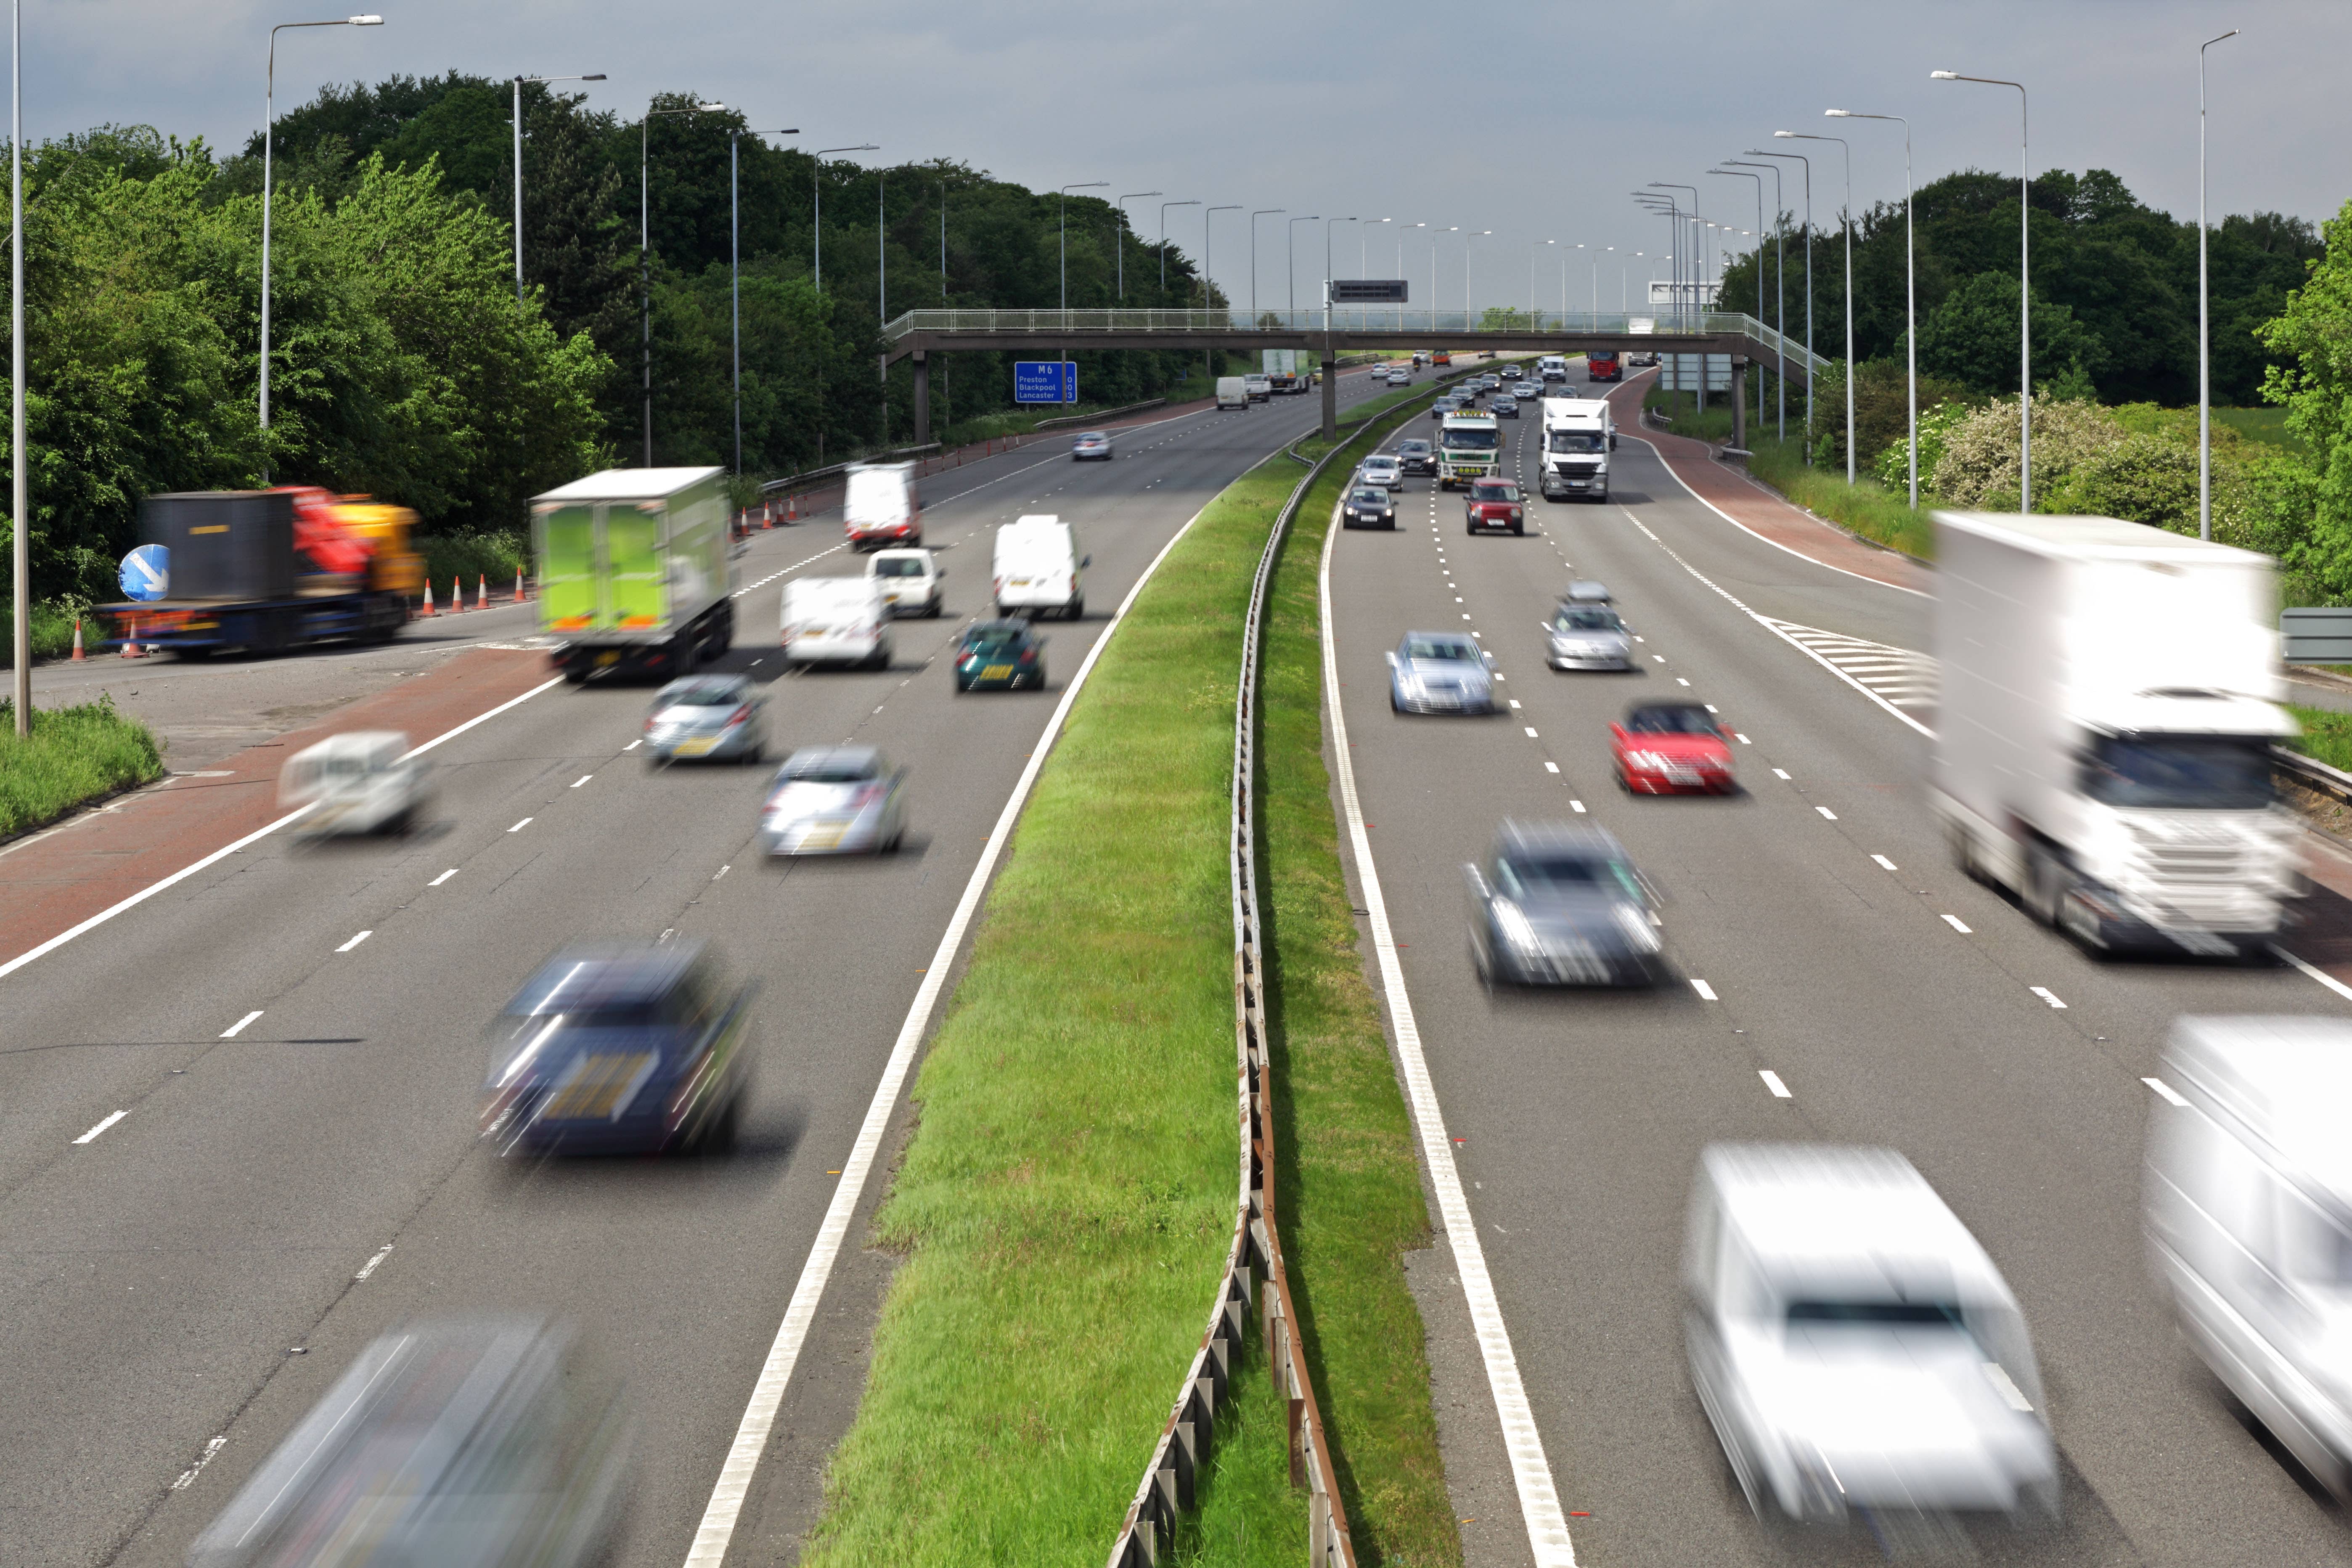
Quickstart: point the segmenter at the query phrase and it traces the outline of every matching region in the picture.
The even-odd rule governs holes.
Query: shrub
[[[1955,507],[1993,510],[2016,508],[2020,491],[2019,413],[2015,398],[1999,400],[1971,411],[1948,432],[1936,472],[1936,491]],[[2061,401],[2042,394],[2033,400],[2033,449],[2037,499],[2055,493],[2075,468],[2124,441],[2126,432],[2111,413],[2088,402]]]

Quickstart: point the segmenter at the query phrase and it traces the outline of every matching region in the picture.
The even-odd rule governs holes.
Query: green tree
[[[2308,537],[2299,547],[2296,563],[2340,596],[2352,593],[2352,201],[2325,226],[2325,256],[2311,267],[2305,284],[2289,296],[2283,312],[2261,331],[2263,345],[2288,362],[2271,368],[2263,385],[2265,398],[2286,408],[2286,427],[2301,441],[2309,475],[2307,489],[2313,509]]]
[[[1977,272],[1949,292],[1921,323],[1919,361],[1922,371],[1958,381],[1980,393],[2016,393],[2020,365],[2019,289],[2016,278],[2001,271]],[[2094,376],[2106,361],[2104,343],[2078,321],[2069,307],[2036,294],[2033,313],[2033,360],[2043,379],[2056,370],[2075,367]]]

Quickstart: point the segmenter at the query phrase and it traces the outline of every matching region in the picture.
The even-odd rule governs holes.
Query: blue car
[[[681,941],[654,945],[582,947],[561,952],[537,973],[501,1014],[493,1028],[493,1051],[479,1117],[480,1133],[503,1153],[604,1154],[726,1150],[732,1147],[748,1084],[746,1029],[751,987],[727,987],[702,942]]]

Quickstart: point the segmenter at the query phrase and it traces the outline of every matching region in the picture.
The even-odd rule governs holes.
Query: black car
[[[503,1153],[610,1154],[731,1148],[748,1084],[746,1033],[751,987],[726,985],[701,942],[680,940],[659,944],[582,947],[562,951],[538,972],[501,1013],[493,1027],[492,1055],[479,1115],[479,1132]]]
[[[1387,489],[1373,486],[1358,486],[1348,494],[1342,508],[1343,528],[1377,527],[1393,531],[1397,526],[1393,503]]]
[[[1544,985],[1656,984],[1668,973],[1653,889],[1632,864],[1621,843],[1602,829],[1573,825],[1525,824],[1504,822],[1486,864],[1463,867],[1469,900],[1471,954],[1481,978],[1490,984]]]
[[[1428,441],[1417,437],[1398,442],[1396,453],[1401,467],[1406,475],[1433,475],[1436,467],[1433,448]]]
[[[1430,406],[1430,418],[1441,421],[1446,414],[1456,411],[1464,405],[1465,399],[1456,396],[1449,395],[1435,399]]]
[[[1046,640],[1025,619],[1007,618],[975,622],[966,629],[955,651],[952,667],[957,692],[986,689],[1041,689],[1046,680],[1043,649]]]
[[[1496,395],[1490,405],[1490,411],[1498,417],[1508,417],[1516,419],[1520,417],[1519,404],[1514,395],[1505,394]]]

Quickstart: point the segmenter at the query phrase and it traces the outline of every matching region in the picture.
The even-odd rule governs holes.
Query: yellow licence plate
[[[624,1093],[638,1088],[656,1058],[652,1054],[599,1054],[585,1058],[575,1073],[551,1096],[544,1115],[550,1120],[612,1119]]]
[[[708,754],[719,742],[715,737],[695,737],[679,742],[674,749],[674,754],[680,756],[699,756]]]
[[[800,847],[806,849],[826,849],[837,847],[843,836],[844,829],[839,825],[811,829],[800,841]]]
[[[1009,664],[985,666],[981,672],[981,679],[1007,679],[1013,674],[1013,666]]]
[[[618,662],[620,656],[618,652],[609,650],[599,654],[596,662],[599,667],[609,667],[614,665]]]

